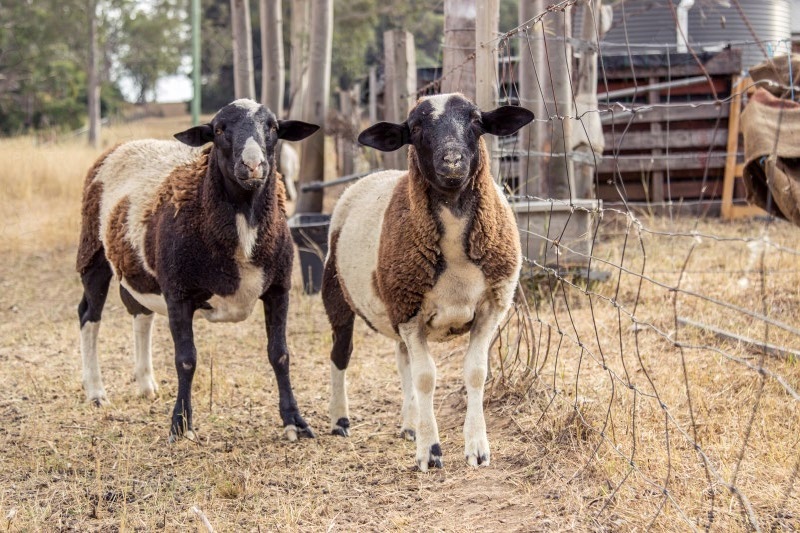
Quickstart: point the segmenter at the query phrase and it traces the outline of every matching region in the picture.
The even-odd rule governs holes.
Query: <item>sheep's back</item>
[[[384,216],[399,180],[407,172],[394,170],[375,173],[365,177],[347,189],[337,203],[332,216],[330,232],[331,245],[335,244],[336,266],[339,277],[356,311],[381,333],[392,337],[396,336],[389,319],[385,305],[379,296],[374,281],[374,273],[378,263],[378,255]]]
[[[145,269],[149,275],[154,275],[154,270],[146,262],[144,249],[147,223],[149,217],[162,200],[159,196],[164,194],[165,186],[176,169],[194,164],[198,159],[200,151],[177,141],[155,140],[141,140],[124,143],[108,155],[96,174],[95,181],[102,185],[99,214],[99,235],[115,273],[119,276],[129,269]]]

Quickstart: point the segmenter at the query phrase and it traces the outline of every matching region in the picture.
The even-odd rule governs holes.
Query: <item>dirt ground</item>
[[[215,325],[197,322],[196,333],[200,361],[194,384],[195,419],[200,441],[167,445],[168,422],[176,391],[171,345],[165,320],[158,319],[154,339],[154,364],[161,391],[153,402],[138,398],[132,380],[130,320],[116,294],[110,295],[99,336],[102,367],[112,406],[100,410],[85,403],[81,386],[76,307],[81,288],[73,269],[74,245],[20,256],[2,255],[0,277],[3,293],[0,360],[4,369],[4,394],[0,404],[0,440],[4,450],[0,464],[0,510],[17,512],[8,522],[11,530],[67,529],[82,530],[183,530],[198,525],[191,508],[196,505],[219,531],[293,528],[314,530],[389,529],[551,530],[542,501],[558,495],[536,489],[530,475],[542,469],[541,450],[526,444],[531,436],[513,421],[507,401],[488,405],[487,418],[493,455],[489,468],[471,469],[464,462],[462,428],[464,409],[459,373],[462,348],[458,343],[437,350],[440,373],[436,402],[446,469],[422,476],[413,466],[413,443],[398,439],[400,398],[392,343],[359,324],[349,379],[353,429],[349,439],[328,435],[327,405],[329,335],[320,298],[293,293],[289,329],[293,383],[301,410],[319,438],[290,443],[283,439],[277,407],[277,387],[266,357],[263,315],[259,310],[246,323]],[[574,516],[575,523],[592,524],[584,517]],[[524,404],[512,409],[528,410]]]
[[[77,161],[73,149],[32,153],[49,166],[0,171],[0,184],[12,193],[0,210],[0,366],[3,370],[0,408],[0,529],[15,531],[205,531],[198,511],[216,531],[353,531],[398,530],[575,531],[800,530],[800,395],[800,366],[796,358],[766,358],[750,348],[674,325],[678,314],[761,339],[765,324],[730,307],[753,309],[797,329],[800,325],[800,273],[797,268],[799,230],[781,222],[768,231],[773,251],[763,259],[765,276],[754,273],[751,237],[762,235],[764,223],[703,223],[699,229],[718,238],[679,235],[694,228],[693,221],[645,220],[648,227],[669,232],[640,235],[606,216],[594,253],[611,279],[589,289],[563,283],[551,292],[530,286],[531,323],[520,331],[517,314],[493,349],[485,406],[492,465],[473,470],[464,463],[462,426],[465,409],[461,372],[466,338],[433,347],[439,374],[435,400],[445,467],[422,475],[413,467],[414,444],[398,438],[401,397],[392,344],[357,321],[353,359],[348,373],[352,430],[348,439],[328,435],[329,333],[320,298],[292,292],[288,331],[293,386],[301,411],[318,435],[315,440],[285,441],[278,416],[276,383],[266,355],[266,337],[260,308],[245,322],[234,324],[195,323],[199,362],[193,388],[197,442],[167,443],[168,425],[177,387],[167,322],[159,316],[154,329],[154,368],[161,391],[152,402],[138,397],[132,380],[132,325],[113,284],[100,331],[99,354],[111,406],[97,409],[84,402],[76,306],[82,292],[74,264],[79,215],[79,184],[90,154]],[[798,336],[772,326],[769,341],[798,349]],[[528,357],[507,352],[518,340],[533,350]],[[722,307],[691,293],[728,302]],[[63,166],[76,175],[55,178]],[[678,300],[669,285],[682,284]],[[12,176],[27,176],[21,188]]]

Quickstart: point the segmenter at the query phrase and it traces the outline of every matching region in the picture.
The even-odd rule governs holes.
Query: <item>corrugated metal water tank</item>
[[[635,46],[629,51],[633,54],[652,52],[665,52],[665,43],[674,46],[677,40],[675,19],[669,0],[627,0],[615,4],[612,27],[601,43],[604,55],[627,55],[628,50],[623,46],[627,41],[634,45],[653,45],[653,47]],[[755,40],[746,23],[731,0],[695,0],[694,6],[689,10],[689,42],[695,51],[712,51],[721,49],[731,43],[742,50],[744,69],[764,60],[765,56],[758,44],[739,44],[745,41],[751,42]],[[777,45],[779,41],[788,41],[791,37],[791,0],[738,0],[744,14],[759,41],[769,41],[775,54],[788,52],[785,44]],[[582,10],[578,8],[573,27],[573,35],[579,35]],[[672,4],[677,8],[681,0],[672,0]],[[765,42],[764,47],[771,51]]]

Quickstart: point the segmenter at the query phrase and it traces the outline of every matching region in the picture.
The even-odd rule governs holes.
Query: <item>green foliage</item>
[[[178,6],[176,0],[153,0],[148,4],[138,3],[122,20],[122,46],[118,58],[123,66],[123,70],[134,80],[138,90],[137,102],[144,103],[150,93],[154,96],[156,81],[162,76],[176,72],[180,66],[182,55],[188,52],[189,31],[185,24],[185,14]]]
[[[0,6],[0,134],[14,134],[42,128],[75,129],[83,126],[87,113],[87,68],[89,48],[88,32],[92,0],[3,0]],[[184,23],[183,0],[96,0],[95,18],[98,22],[99,68],[101,80],[101,110],[105,114],[116,112],[123,100],[117,84],[121,75],[130,75],[140,87],[140,96],[152,90],[158,76],[174,73],[177,69],[189,35]]]

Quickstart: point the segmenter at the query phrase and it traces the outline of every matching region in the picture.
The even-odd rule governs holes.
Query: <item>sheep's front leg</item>
[[[192,422],[191,388],[197,360],[196,350],[193,339],[193,329],[192,322],[195,309],[194,304],[188,301],[167,301],[169,325],[175,348],[175,364],[178,377],[178,393],[173,412],[170,434],[170,441],[173,442],[182,435],[190,439],[194,438]]]
[[[284,426],[285,436],[291,441],[297,440],[298,436],[313,438],[314,433],[300,414],[291,385],[289,371],[289,354],[286,342],[286,326],[289,298],[288,290],[277,286],[272,286],[262,297],[265,314],[268,343],[268,357],[275,374],[279,390],[279,410]]]
[[[486,465],[490,464],[490,452],[483,409],[483,398],[484,386],[487,374],[488,359],[487,355],[493,335],[502,317],[502,312],[488,303],[484,303],[478,310],[471,330],[469,343],[464,362],[464,377],[467,393],[467,409],[464,427],[465,451],[465,459],[470,466]]]
[[[442,454],[438,434],[438,427],[435,418],[433,400],[436,378],[436,368],[433,359],[429,353],[422,320],[418,316],[398,327],[399,333],[408,350],[414,391],[417,399],[418,413],[416,428],[416,463],[419,469],[424,472],[431,467],[442,467]]]

